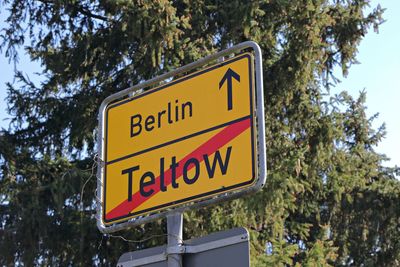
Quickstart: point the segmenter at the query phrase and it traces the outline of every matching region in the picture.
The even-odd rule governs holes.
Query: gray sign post
[[[167,230],[168,236],[167,238],[168,242],[167,253],[169,250],[168,257],[168,267],[182,267],[182,259],[181,254],[183,251],[183,217],[182,213],[175,213],[167,216]]]

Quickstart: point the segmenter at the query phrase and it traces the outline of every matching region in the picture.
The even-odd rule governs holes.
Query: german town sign
[[[234,197],[240,192],[258,189],[265,183],[265,168],[264,121],[260,55],[254,43],[250,42],[245,46],[234,51],[251,48],[223,61],[196,71],[157,87],[137,94],[132,93],[168,77],[173,77],[201,65],[207,64],[235,50],[224,51],[176,70],[172,72],[116,94],[104,100],[99,113],[99,135],[100,159],[98,177],[98,227],[105,232],[116,231],[128,225],[138,224],[158,217],[169,209],[186,208],[192,206],[204,205]]]

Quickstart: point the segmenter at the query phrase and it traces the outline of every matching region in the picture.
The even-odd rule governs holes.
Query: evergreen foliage
[[[127,0],[56,1],[44,0],[3,0],[1,8],[10,10],[6,27],[1,30],[0,48],[11,60],[18,60],[17,48],[23,46],[33,61],[38,61],[43,68],[41,84],[34,84],[21,72],[15,72],[16,83],[7,84],[8,111],[12,119],[9,129],[3,129],[0,134],[0,265],[69,265],[74,266],[107,265],[114,266],[121,253],[161,244],[166,241],[164,219],[120,233],[127,239],[145,241],[135,243],[99,233],[95,220],[93,164],[96,152],[97,114],[101,101],[111,94],[245,40],[255,40],[263,50],[268,175],[266,187],[257,194],[184,214],[185,239],[237,226],[247,227],[251,234],[251,257],[253,266],[400,266],[400,182],[394,177],[400,170],[381,166],[386,157],[375,152],[374,148],[384,135],[384,127],[376,130],[371,127],[372,118],[365,116],[365,91],[355,100],[345,92],[334,94],[330,92],[337,81],[333,74],[334,67],[340,67],[345,76],[351,65],[356,62],[357,46],[370,28],[378,29],[383,11],[379,6],[366,15],[368,0],[320,0],[298,1],[274,0],[244,1],[179,0],[175,1]],[[84,184],[90,176],[82,198],[80,193]]]

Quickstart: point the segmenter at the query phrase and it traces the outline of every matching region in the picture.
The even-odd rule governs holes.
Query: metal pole
[[[167,226],[168,242],[168,246],[167,251],[179,252],[177,253],[168,253],[168,267],[182,267],[182,256],[181,251],[183,240],[183,217],[182,213],[174,213],[167,216]]]

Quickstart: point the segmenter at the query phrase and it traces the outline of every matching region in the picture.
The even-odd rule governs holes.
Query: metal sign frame
[[[264,98],[263,87],[263,80],[262,57],[261,50],[257,43],[251,41],[247,41],[231,47],[227,49],[206,57],[162,75],[123,90],[108,97],[103,101],[99,109],[98,120],[98,139],[97,143],[98,147],[97,178],[97,185],[96,196],[97,212],[96,219],[99,230],[103,233],[110,233],[142,224],[161,218],[172,213],[180,213],[189,209],[193,209],[235,198],[258,191],[264,186],[266,178],[266,157],[265,134]],[[249,48],[253,50],[255,58],[256,101],[255,102],[257,129],[257,149],[258,171],[258,177],[253,185],[240,191],[228,192],[218,196],[207,199],[199,200],[197,202],[184,204],[143,216],[132,218],[126,221],[110,225],[106,225],[102,220],[103,208],[102,204],[104,199],[103,192],[104,163],[105,159],[105,114],[107,106],[111,103],[122,98],[135,95],[143,91],[142,89],[159,83],[177,75],[205,65],[210,62]]]

